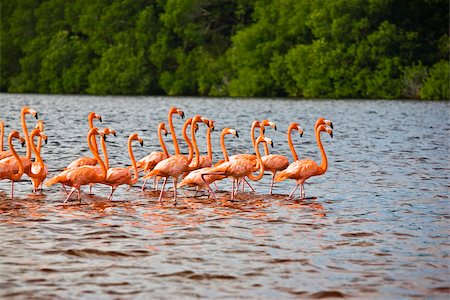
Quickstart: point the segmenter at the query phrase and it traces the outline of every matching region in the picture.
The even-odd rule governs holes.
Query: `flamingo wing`
[[[66,168],[67,169],[69,169],[83,166],[88,165],[94,166],[98,163],[96,158],[90,157],[81,157],[71,162]]]
[[[104,183],[106,183],[110,185],[115,185],[128,184],[131,182],[132,176],[130,170],[127,168],[122,168],[118,167],[116,168],[112,168],[108,169],[106,178]]]
[[[272,155],[267,155],[262,157],[262,161],[264,165],[265,169],[273,172],[280,171],[286,169],[289,165],[289,160],[284,156],[280,155],[276,155],[270,154]]]

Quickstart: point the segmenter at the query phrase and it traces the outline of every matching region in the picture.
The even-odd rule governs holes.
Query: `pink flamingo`
[[[265,155],[261,158],[264,165],[264,168],[272,173],[271,183],[270,188],[270,195],[272,195],[273,186],[275,177],[277,172],[285,169],[289,166],[289,162],[288,158],[282,155],[269,154],[268,147],[264,147]],[[298,159],[293,146],[291,136],[291,131],[294,129],[298,130],[301,137],[303,134],[303,129],[296,123],[291,123],[288,129],[287,135],[288,137],[288,142],[290,149],[294,151],[293,154],[293,159],[296,160]]]
[[[175,154],[178,155],[180,154],[180,150],[178,145],[178,141],[176,135],[176,134],[173,123],[173,115],[175,114],[179,114],[183,120],[184,118],[184,112],[180,109],[176,107],[172,107],[169,109],[168,116],[168,123],[170,130],[173,142]]]
[[[4,122],[0,120],[0,160],[1,160],[8,157],[13,156],[12,152],[9,150],[3,150],[4,148]]]
[[[254,181],[260,180],[264,174],[264,165],[261,160],[260,151],[259,153],[258,145],[263,142],[273,145],[272,140],[268,138],[263,136],[259,136],[256,141],[254,147],[257,159],[259,166],[259,173],[256,177],[252,173],[254,169],[254,165],[252,161],[244,158],[242,159],[237,159],[233,161],[227,161],[219,165],[212,168],[208,171],[201,174],[203,180],[208,189],[216,200],[216,197],[206,180],[207,176],[216,175],[222,175],[225,177],[232,177],[232,182],[231,201],[233,201],[236,193],[235,190],[235,181],[239,186],[239,182],[246,177]]]
[[[95,135],[103,135],[103,133],[99,132],[98,128],[94,127],[88,132],[87,140],[89,148],[100,165],[102,172],[100,176],[93,166],[81,166],[77,168],[73,168],[65,170],[59,174],[50,179],[46,182],[46,186],[50,186],[55,184],[60,183],[71,186],[73,188],[64,201],[65,203],[77,189],[78,192],[78,200],[81,201],[80,192],[81,186],[86,185],[93,183],[100,183],[104,181],[106,177],[107,172],[106,167],[104,163],[100,157],[98,151],[92,143],[92,139],[95,139]]]
[[[95,157],[89,157],[85,156],[77,159],[71,162],[65,169],[69,169],[79,167],[85,165],[90,165],[94,166],[98,163]],[[93,120],[96,119],[102,122],[102,117],[94,112],[90,112],[88,115],[88,118],[89,130],[93,128],[94,128]]]
[[[23,165],[21,160],[19,156],[15,150],[13,144],[13,139],[19,139],[23,147],[27,141],[21,137],[18,131],[13,130],[9,135],[8,140],[8,144],[13,157],[16,161],[15,165],[11,164],[11,161],[0,161],[0,180],[4,180],[6,179],[11,180],[11,199],[13,199],[14,189],[14,182],[20,180],[24,171]],[[16,171],[16,164],[18,167],[18,171]]]
[[[211,170],[211,167],[205,167],[193,171],[188,174],[180,183],[179,187],[185,186],[196,187],[196,192],[194,196],[195,197],[200,189],[204,189],[208,186],[204,183],[210,184],[217,180],[223,179],[225,175],[210,175],[205,178],[205,182],[202,178],[201,175]],[[222,151],[225,160],[217,164],[219,165],[224,162],[228,162],[229,158],[225,144],[225,135],[230,134],[235,135],[233,136],[239,137],[238,133],[236,130],[228,128],[224,128],[221,133],[220,139]]]
[[[198,166],[199,160],[198,153],[198,149],[195,138],[195,123],[201,121],[201,116],[197,115],[192,120],[191,126],[192,144],[186,133],[187,127],[188,126],[187,121],[183,127],[183,136],[186,141],[188,145],[189,151],[189,156],[187,157],[184,155],[177,154],[159,162],[152,171],[143,177],[145,179],[150,178],[154,176],[160,177],[164,177],[163,185],[161,191],[158,201],[162,204],[162,197],[167,179],[168,177],[172,177],[174,186],[174,205],[177,206],[177,187],[178,179],[186,172],[190,170],[189,164],[191,163],[193,156],[193,148],[195,149],[196,155],[196,163]]]
[[[321,132],[325,131],[330,134],[331,138],[333,135],[333,130],[322,124],[318,126],[315,133],[318,146],[322,156],[322,161],[319,166],[315,161],[307,159],[297,160],[292,163],[284,170],[279,173],[275,178],[275,182],[280,182],[287,179],[292,179],[296,180],[296,185],[290,194],[288,198],[291,200],[294,193],[300,185],[301,189],[300,190],[301,199],[304,199],[305,194],[304,189],[304,182],[308,179],[313,176],[317,176],[322,175],[326,172],[328,165],[327,157],[322,144],[320,136]]]
[[[170,157],[163,139],[162,135],[163,131],[165,136],[167,135],[167,130],[164,122],[160,122],[158,126],[158,137],[160,145],[164,152],[155,151],[146,156],[136,163],[138,168],[143,168],[144,172],[148,172],[152,170],[159,162],[169,157]],[[147,179],[145,179],[142,187],[142,191],[144,191],[146,185]],[[156,185],[157,179],[155,178],[153,187],[156,189]]]
[[[40,151],[42,140],[44,140],[47,145],[47,136],[43,132],[43,122],[39,121],[35,129],[31,132],[30,137],[30,145],[32,150],[36,157],[36,161],[32,163],[32,167],[31,169],[35,177],[31,178],[33,185],[33,193],[36,193],[40,186],[42,195],[42,184],[47,176],[48,172],[48,167],[44,163],[41,156]],[[38,147],[40,148],[36,148],[34,141],[34,137],[39,134],[39,138]]]
[[[26,114],[30,114],[37,119],[38,117],[37,112],[26,106],[21,109],[21,121],[23,133],[23,137],[24,137],[27,149],[26,156],[19,156],[23,166],[24,172],[29,178],[36,178],[37,175],[32,172],[31,149],[29,137],[28,130],[26,122]],[[16,160],[14,156],[8,157],[0,161],[9,164],[14,167],[14,171],[18,173],[19,167]]]
[[[134,185],[138,180],[139,176],[137,166],[133,152],[132,147],[132,141],[137,140],[143,147],[143,140],[137,135],[139,134],[134,133],[129,136],[128,143],[128,151],[131,162],[133,166],[134,176],[131,175],[129,168],[119,168],[121,167],[110,168],[107,170],[106,179],[101,183],[111,186],[111,192],[107,200],[111,200],[114,192],[118,186],[125,184],[129,185],[130,187]]]

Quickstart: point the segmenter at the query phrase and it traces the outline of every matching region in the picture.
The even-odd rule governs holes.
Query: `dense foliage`
[[[312,98],[386,98],[449,99],[449,0],[181,0],[39,0],[1,0],[1,88],[2,92],[174,95],[239,96],[282,96]]]

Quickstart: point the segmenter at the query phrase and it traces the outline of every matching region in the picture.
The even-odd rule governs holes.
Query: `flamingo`
[[[13,157],[16,161],[16,165],[11,164],[11,162],[0,161],[0,180],[4,180],[6,179],[11,180],[11,199],[13,199],[14,189],[14,181],[19,181],[24,171],[22,161],[17,153],[14,148],[13,143],[13,139],[19,139],[23,147],[27,141],[19,135],[19,131],[13,130],[9,135],[8,140],[8,144]],[[18,168],[18,171],[15,170],[17,164]]]
[[[254,165],[251,160],[245,159],[237,159],[233,161],[227,161],[219,165],[212,168],[208,171],[201,174],[202,179],[212,195],[216,200],[216,197],[206,180],[207,176],[216,175],[224,175],[224,177],[232,177],[232,182],[231,201],[233,201],[236,193],[235,190],[235,181],[239,185],[240,180],[242,180],[246,177],[254,181],[260,180],[264,174],[264,164],[262,163],[260,153],[258,147],[260,143],[264,142],[273,145],[272,140],[268,138],[263,136],[259,136],[256,141],[254,147],[258,164],[259,162],[259,173],[256,177],[252,173],[254,169]]]
[[[252,123],[250,133],[251,141],[254,148],[255,144],[255,140],[256,142],[255,134],[255,130],[258,126],[260,130],[260,135],[263,135],[265,131],[265,127],[270,126],[276,130],[277,130],[276,124],[266,119],[260,122],[261,121],[256,120]],[[255,154],[238,154],[230,157],[231,162],[232,161],[236,159],[245,159],[249,160],[253,163],[255,172],[258,168],[257,159]],[[253,192],[255,191],[248,181],[244,178],[242,181],[242,191],[244,191],[244,184],[246,184],[250,187]],[[265,153],[268,153],[268,147],[266,143],[263,143],[263,145]]]
[[[72,186],[72,190],[65,199],[64,203],[68,201],[68,200],[77,189],[78,193],[78,200],[81,201],[80,192],[81,186],[93,183],[100,183],[104,181],[106,177],[107,172],[106,167],[104,163],[100,157],[98,151],[92,142],[96,135],[102,136],[103,134],[98,128],[94,127],[89,132],[87,137],[87,141],[89,148],[100,165],[102,172],[100,176],[93,166],[81,166],[77,168],[73,168],[65,170],[59,174],[50,179],[46,182],[46,186],[50,186],[59,183],[66,185]]]
[[[173,115],[175,114],[179,114],[183,120],[184,118],[184,112],[180,109],[176,107],[172,107],[169,109],[168,116],[168,123],[170,130],[173,142],[174,147],[175,155],[179,155],[180,153],[178,142],[173,124]]]
[[[35,155],[36,161],[32,163],[32,173],[37,175],[33,178],[31,178],[33,185],[33,193],[36,193],[40,186],[41,188],[41,195],[42,193],[42,184],[47,176],[48,172],[48,167],[44,163],[40,154],[40,148],[36,148],[34,141],[34,137],[39,134],[39,144],[41,144],[43,139],[46,145],[47,143],[47,137],[43,131],[43,122],[40,120],[35,129],[31,132],[30,137],[30,144],[31,148]]]
[[[304,182],[308,179],[313,176],[317,176],[322,175],[326,172],[328,165],[328,160],[321,141],[320,134],[321,132],[325,131],[330,134],[331,137],[333,137],[333,130],[325,125],[323,124],[318,126],[315,133],[318,146],[322,156],[322,161],[319,166],[315,161],[307,159],[297,160],[292,163],[284,170],[279,173],[275,178],[275,182],[280,182],[287,179],[292,179],[296,180],[296,185],[292,191],[289,195],[288,199],[292,199],[294,193],[300,185],[301,189],[300,190],[301,199],[304,199],[305,194],[304,189]]]
[[[141,159],[137,162],[137,168],[142,170],[143,168],[144,172],[151,171],[156,164],[160,161],[169,157],[170,156],[165,145],[162,135],[163,132],[166,137],[168,133],[164,122],[160,122],[158,126],[158,136],[159,142],[163,151],[163,152],[158,151],[154,151],[149,154]]]
[[[116,136],[116,132],[114,129],[110,128],[105,128],[101,130],[102,135],[100,135],[101,141],[101,146],[104,157],[104,163],[107,170],[109,169],[109,159],[106,146],[106,136],[111,134],[115,136]],[[98,152],[98,148],[97,143],[95,137],[92,141],[92,143],[97,152]],[[101,175],[102,171],[101,167],[95,166],[91,166],[94,167],[98,174]],[[92,195],[92,189],[95,184],[96,183],[91,183],[89,186],[89,195]]]
[[[191,163],[193,156],[193,146],[196,153],[196,164],[198,165],[199,161],[198,152],[198,148],[196,144],[195,137],[195,123],[200,121],[202,119],[200,115],[196,115],[193,119],[191,125],[191,133],[193,141],[191,142],[188,137],[186,132],[188,124],[188,122],[185,123],[183,127],[183,136],[188,145],[189,151],[189,155],[187,158],[185,155],[177,154],[166,159],[158,163],[153,170],[143,177],[145,179],[150,178],[154,176],[160,177],[164,177],[163,185],[160,194],[158,201],[162,205],[162,197],[167,179],[168,177],[172,177],[174,186],[174,205],[177,206],[177,184],[179,177],[190,169],[189,164]]]
[[[163,150],[163,152],[154,151],[137,162],[138,169],[143,167],[144,172],[148,172],[152,170],[158,163],[164,159],[165,159],[171,156],[168,152],[162,136],[162,132],[164,132],[164,135],[167,136],[167,130],[164,122],[160,122],[158,126],[158,137],[160,145]],[[147,180],[144,180],[142,187],[142,191],[144,191]],[[155,177],[154,184],[154,190],[156,185],[157,180]]]
[[[95,157],[89,157],[85,156],[77,159],[71,162],[65,169],[69,169],[79,167],[85,165],[90,165],[94,166],[98,163]],[[101,123],[102,121],[102,117],[96,113],[95,112],[91,112],[88,114],[88,118],[89,130],[93,128],[94,128],[93,119],[98,119]]]
[[[289,166],[289,162],[288,158],[282,155],[269,154],[268,147],[264,147],[265,155],[261,159],[264,165],[264,168],[272,173],[271,181],[270,190],[269,194],[272,195],[273,186],[275,177],[277,172],[285,169]],[[291,123],[289,127],[287,132],[288,140],[289,147],[294,151],[293,154],[294,161],[298,159],[293,146],[291,136],[291,131],[294,129],[298,130],[301,137],[303,134],[303,129],[296,123]]]
[[[101,183],[111,186],[111,192],[107,200],[111,200],[114,192],[118,186],[125,184],[129,185],[130,187],[134,185],[138,180],[138,171],[137,166],[134,155],[132,149],[132,141],[137,140],[143,147],[143,140],[137,135],[139,134],[134,133],[129,136],[128,143],[128,151],[131,162],[133,166],[134,171],[134,175],[132,178],[129,168],[123,168],[117,167],[108,169],[105,180]]]
[[[26,114],[30,114],[37,119],[38,115],[36,111],[26,106],[21,109],[21,119],[23,134],[25,141],[27,149],[26,156],[19,156],[23,166],[24,172],[29,178],[36,178],[36,174],[32,173],[31,149],[28,131],[26,123]],[[9,164],[14,167],[14,172],[18,172],[19,168],[16,158],[12,156],[6,158],[0,161]]]
[[[0,156],[0,160],[4,159],[5,158],[9,157],[13,155],[11,151],[9,150],[3,150],[4,146],[3,144],[4,140],[4,122],[0,120]]]
[[[196,192],[194,198],[200,189],[205,189],[206,187],[205,181],[203,181],[201,175],[206,172],[210,171],[211,167],[205,167],[193,171],[188,174],[181,182],[179,186],[180,187],[184,186],[197,187]],[[221,133],[220,139],[222,151],[224,156],[224,161],[229,161],[228,154],[225,145],[225,135],[230,134],[235,135],[233,136],[239,137],[238,133],[236,130],[228,128],[224,128]],[[217,180],[223,179],[225,175],[210,175],[205,179],[208,184],[212,183]]]

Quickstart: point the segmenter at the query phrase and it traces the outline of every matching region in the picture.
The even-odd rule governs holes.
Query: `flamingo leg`
[[[174,194],[174,205],[176,208],[177,204],[177,186],[178,178],[173,178]]]
[[[145,187],[147,182],[147,179],[145,179],[143,184],[142,187],[142,191],[145,191]]]
[[[93,184],[89,184],[89,195],[92,195],[92,188]]]
[[[212,175],[224,175],[226,178],[226,174],[222,172],[216,172],[212,173],[207,173],[201,174],[201,177],[203,181],[207,187],[210,193],[210,195],[212,195],[214,200],[217,200],[217,198],[215,194],[211,188],[210,186],[205,179],[205,176]]]
[[[272,173],[272,176],[270,188],[270,195],[272,195],[272,193],[274,182],[275,174],[277,173]]]
[[[66,203],[69,199],[73,193],[76,189],[74,186],[71,191],[65,199],[63,203]]]
[[[214,186],[215,186],[215,190],[218,191],[219,190],[215,182],[213,182]]]
[[[117,187],[115,187],[111,186],[111,192],[108,198],[109,202],[110,201],[112,200],[112,196],[114,192]]]
[[[167,177],[165,177],[163,183],[159,198],[158,200],[161,205],[162,205],[162,197],[165,187],[167,181]]]
[[[243,181],[243,187],[245,182],[251,189],[253,193],[254,192],[255,192],[254,188],[250,185],[248,181],[244,178]],[[244,191],[244,188],[241,190]]]
[[[240,182],[236,179],[233,179],[232,183],[231,198],[230,200],[232,201],[234,200],[235,190],[235,183],[237,180],[237,190],[239,187]],[[237,191],[236,192],[237,194]]]
[[[295,192],[299,186],[299,184],[296,184],[296,185],[290,194],[289,193],[288,199],[292,199],[292,197]]]
[[[62,184],[63,189],[67,196],[68,192],[64,184]]]
[[[199,187],[197,186],[195,193],[193,197],[195,198],[196,197],[199,190]]]

